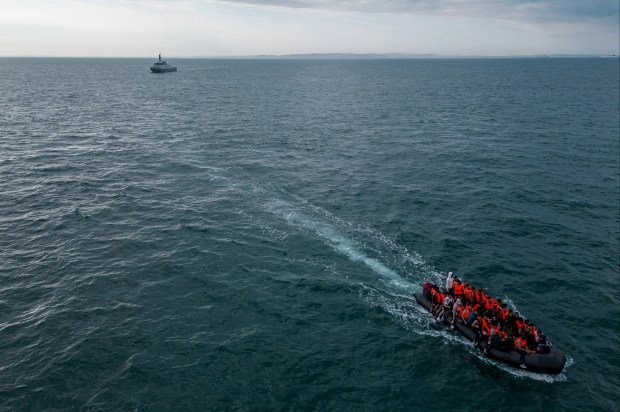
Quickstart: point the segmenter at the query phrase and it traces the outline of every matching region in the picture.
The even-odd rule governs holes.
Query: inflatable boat
[[[566,357],[564,353],[551,345],[549,353],[529,353],[525,355],[525,365],[528,371],[540,373],[552,374],[556,375],[562,372],[566,361]],[[520,368],[520,354],[513,350],[505,351],[493,348],[489,348],[486,355],[490,358],[517,368]],[[454,324],[456,332],[457,331],[469,340],[473,342],[475,338],[475,332],[459,319]],[[421,293],[414,295],[417,302],[428,311],[431,311],[432,303]],[[447,326],[451,324],[452,317],[450,313],[442,322]],[[487,349],[487,341],[483,338],[478,345],[483,350]]]

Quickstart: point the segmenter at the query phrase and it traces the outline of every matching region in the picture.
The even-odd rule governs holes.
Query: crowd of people
[[[473,345],[478,349],[482,349],[481,342],[486,341],[484,351],[487,355],[490,348],[505,351],[515,350],[520,356],[520,366],[525,369],[525,354],[530,353],[549,353],[550,347],[546,337],[535,325],[510,308],[500,299],[496,299],[487,295],[486,289],[478,289],[471,285],[462,281],[450,271],[444,289],[428,282],[423,285],[423,294],[432,303],[431,314],[440,321],[449,320],[453,329],[457,322],[464,324],[473,330],[475,334]]]

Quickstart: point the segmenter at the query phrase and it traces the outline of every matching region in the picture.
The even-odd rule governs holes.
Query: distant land
[[[165,56],[171,59],[187,58],[190,59],[308,59],[328,59],[335,60],[340,59],[344,60],[349,59],[458,59],[500,59],[523,58],[618,58],[619,56],[615,54],[555,54],[533,55],[464,55],[418,54],[396,53],[318,53],[271,55],[234,55],[230,56],[222,55],[177,55],[170,53]],[[123,59],[128,58],[151,58],[152,56],[60,56],[35,55],[16,55],[12,56],[0,56],[0,58],[6,58],[10,57],[17,58],[88,58],[115,58]]]
[[[249,59],[472,59],[479,58],[483,59],[488,58],[618,58],[618,55],[584,55],[562,54],[532,55],[518,55],[496,56],[474,55],[451,55],[429,54],[384,53],[310,53],[308,54],[265,55],[232,56],[210,57],[213,58]],[[208,58],[207,56],[202,58]]]

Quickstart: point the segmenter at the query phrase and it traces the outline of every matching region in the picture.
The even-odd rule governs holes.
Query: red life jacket
[[[502,309],[501,314],[502,320],[506,320],[509,314],[509,310],[507,309]]]
[[[463,285],[459,283],[454,285],[455,294],[461,296],[459,295],[463,295],[464,288]]]
[[[461,317],[464,321],[466,321],[468,316],[469,316],[470,310],[467,306],[462,312]]]

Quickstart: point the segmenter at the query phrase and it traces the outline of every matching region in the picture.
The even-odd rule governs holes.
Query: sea
[[[0,58],[0,411],[484,411],[620,411],[620,109],[619,58],[385,59],[302,60],[254,59],[168,59],[177,73],[151,74],[152,59]],[[449,272],[503,300],[533,322],[568,359],[560,375],[545,375],[510,367],[486,358],[461,336],[435,322],[412,298],[427,280],[441,285]]]

